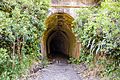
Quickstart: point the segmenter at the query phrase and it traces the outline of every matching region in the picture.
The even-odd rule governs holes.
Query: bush
[[[43,30],[44,32],[44,21],[46,17],[47,13],[48,5],[48,0],[10,0],[1,0],[0,3],[0,48],[1,46],[0,53],[0,80],[16,80],[23,72],[33,61],[37,59],[38,61],[38,56],[42,56],[40,54],[40,38],[42,35]]]
[[[81,42],[83,46],[82,49],[85,55],[86,54],[93,54],[93,56],[99,55],[100,56],[104,56],[109,60],[114,62],[110,63],[110,67],[108,64],[109,68],[105,62],[104,64],[107,71],[106,72],[110,74],[115,72],[113,70],[117,71],[118,70],[118,66],[120,62],[120,14],[119,16],[120,10],[120,2],[119,0],[115,1],[111,0],[106,0],[102,2],[101,1],[101,5],[96,7],[82,8],[80,8],[77,12],[78,16],[75,21],[75,26],[78,26],[72,31],[74,31]],[[93,57],[90,58],[92,59]],[[89,60],[91,61],[93,60]],[[115,68],[117,69],[114,69]]]
[[[119,7],[120,9],[119,2],[120,4],[119,0],[118,2],[105,1],[107,2],[102,2],[100,7],[81,8],[78,12],[77,12],[79,16],[75,21],[75,25],[77,26],[74,30],[74,31],[77,35],[77,36],[80,40],[82,42],[83,48],[85,52],[85,53],[98,54],[104,53],[105,54],[113,57],[118,59],[119,61],[120,59],[119,60],[120,50],[120,17],[119,13],[120,11]]]
[[[6,49],[0,48],[0,73],[1,75],[3,71],[4,73],[7,67],[8,67],[10,63],[9,64],[10,58],[8,54]]]

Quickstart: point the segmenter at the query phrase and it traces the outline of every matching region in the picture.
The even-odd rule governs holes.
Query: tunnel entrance
[[[74,26],[73,27],[72,23],[74,19],[73,17],[66,13],[55,13],[53,14],[52,14],[47,18],[45,22],[46,26],[46,30],[44,31],[42,39],[42,45],[41,49],[42,47],[41,51],[44,58],[50,59],[50,58],[52,59],[58,57],[66,58],[66,59],[70,57],[78,57],[80,56],[76,55],[76,39],[74,33],[73,34],[72,29]]]
[[[47,55],[48,58],[54,58],[52,59],[57,58],[69,58],[68,53],[69,46],[69,42],[67,38],[67,37],[64,32],[60,30],[58,32],[57,30],[51,34],[48,39],[47,44],[47,50],[49,50],[48,54]]]

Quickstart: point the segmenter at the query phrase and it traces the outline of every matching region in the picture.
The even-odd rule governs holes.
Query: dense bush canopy
[[[75,20],[75,26],[78,26],[73,30],[76,34],[76,35],[82,44],[81,55],[80,60],[88,62],[93,61],[93,59],[96,55],[103,56],[104,56],[108,59],[102,62],[100,63],[105,65],[105,69],[104,72],[107,72],[109,74],[116,75],[114,72],[117,72],[117,77],[116,78],[115,80],[118,80],[118,76],[120,79],[120,72],[119,74],[120,68],[119,69],[120,63],[120,1],[118,0],[119,1],[107,0],[103,0],[105,1],[101,2],[100,6],[94,7],[84,8],[80,8],[77,12],[78,16]],[[99,61],[98,60],[99,59],[97,56],[97,62],[96,61],[97,65]],[[107,60],[110,60],[108,63]],[[90,56],[91,54],[92,56],[92,57]],[[87,54],[88,56],[85,55]]]
[[[75,27],[74,31],[78,34],[76,34],[82,43],[84,47],[90,50],[89,53],[92,53],[97,54],[103,52],[106,54],[109,54],[113,56],[117,56],[120,55],[120,4],[119,6],[120,2],[119,1],[117,2],[112,1],[110,0],[111,1],[102,2],[100,6],[100,7],[81,8],[77,13],[78,13],[78,16],[76,20],[77,30]]]
[[[0,79],[5,80],[14,79],[16,73],[17,75],[21,68],[25,68],[22,66],[26,65],[24,63],[24,61],[29,60],[25,57],[27,57],[25,54],[33,55],[32,56],[33,59],[33,56],[40,55],[40,38],[44,29],[44,20],[47,14],[48,4],[48,0],[47,1],[41,0],[0,0],[0,61]],[[27,63],[26,61],[25,63]]]

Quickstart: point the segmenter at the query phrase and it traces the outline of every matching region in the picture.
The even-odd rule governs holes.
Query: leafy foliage
[[[34,59],[39,56],[40,56],[40,38],[44,29],[44,20],[47,14],[47,10],[49,5],[48,6],[49,1],[39,0],[28,0],[30,1],[24,0],[1,0],[0,3],[0,48],[0,61],[5,63],[0,63],[0,65],[4,65],[4,66],[0,66],[0,69],[4,68],[6,70],[0,70],[0,79],[8,80],[12,78],[13,79],[14,79],[12,74],[16,74],[16,76],[18,72],[19,73],[21,68],[23,69],[22,67],[27,64],[27,61],[25,64],[24,61],[28,60],[28,62],[29,64],[29,59],[26,58],[29,57]],[[9,69],[7,67],[10,66]],[[12,69],[11,70],[11,71],[8,70]],[[5,62],[3,61],[7,61]],[[6,67],[4,67],[5,65]],[[28,54],[30,55],[27,55]],[[17,72],[14,72],[15,71]]]
[[[119,9],[120,5],[119,4],[120,2],[113,2],[109,1],[107,2],[103,2],[101,3],[101,7],[99,7],[93,8],[95,7],[87,8],[82,9],[84,8],[82,8],[77,12],[79,16],[76,20],[76,23],[77,27],[74,31],[80,39],[80,40],[83,44],[83,45],[85,48],[90,50],[89,53],[95,53],[97,54],[103,52],[107,54],[109,54],[113,56],[117,56],[120,55],[120,17],[119,12],[120,14],[120,7]]]
[[[78,16],[76,20],[75,21],[75,26],[77,26],[73,31],[75,32],[77,37],[78,37],[81,42],[83,46],[83,53],[86,54],[90,54],[102,56],[105,56],[113,59],[113,62],[115,66],[112,65],[112,68],[115,67],[115,68],[119,65],[120,61],[120,4],[119,6],[120,2],[119,0],[118,1],[108,0],[104,0],[98,8],[98,6],[96,7],[84,8],[80,8],[77,12]],[[106,67],[110,73],[111,70],[111,73],[113,69],[111,69]],[[84,60],[87,60],[85,57]],[[103,63],[106,65],[108,64]],[[118,70],[118,69],[119,68],[115,69]],[[85,56],[84,54],[83,56]]]
[[[7,65],[9,60],[10,60],[9,56],[6,49],[0,48],[0,54],[1,52],[0,57],[0,75],[2,71],[6,69],[5,68],[9,65]]]

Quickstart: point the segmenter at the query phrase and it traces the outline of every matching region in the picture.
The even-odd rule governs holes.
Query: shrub
[[[93,56],[99,55],[100,56],[105,56],[109,62],[110,61],[113,61],[109,64],[106,63],[107,61],[104,61],[103,65],[105,65],[106,72],[110,74],[114,74],[114,72],[118,72],[119,70],[118,65],[119,67],[120,59],[120,14],[120,2],[119,0],[115,1],[111,0],[104,0],[101,4],[100,6],[85,8],[80,8],[77,12],[78,16],[75,21],[74,23],[77,27],[74,29],[73,30],[76,34],[78,38],[81,42],[83,46],[82,49],[85,55],[86,54],[93,54]],[[91,59],[93,58],[92,56]],[[96,58],[98,58],[97,56]],[[86,59],[85,57],[84,59]]]

